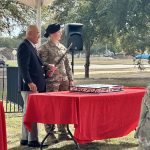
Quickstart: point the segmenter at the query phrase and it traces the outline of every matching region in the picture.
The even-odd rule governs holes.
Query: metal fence
[[[5,112],[8,113],[15,113],[22,112],[23,101],[20,93],[18,89],[18,67],[14,67],[4,66],[5,67],[0,67],[0,96],[1,96],[0,98],[3,102]]]

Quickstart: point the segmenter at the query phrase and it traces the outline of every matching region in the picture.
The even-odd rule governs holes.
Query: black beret
[[[48,38],[49,35],[56,32],[60,30],[60,24],[54,23],[56,24],[51,24],[48,26],[44,35],[44,37]]]

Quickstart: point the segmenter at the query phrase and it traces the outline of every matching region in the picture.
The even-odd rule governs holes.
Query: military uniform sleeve
[[[50,69],[49,66],[48,60],[49,52],[44,46],[41,46],[39,50],[39,56],[42,61],[43,61],[43,64],[46,70]]]
[[[140,117],[141,123],[145,118],[146,120],[146,115],[148,112],[149,111],[148,108],[146,101],[147,101],[149,97],[147,93],[146,93],[144,97],[143,98],[142,105],[141,106],[141,110]]]
[[[139,131],[141,127],[142,127],[145,122],[147,113],[149,112],[147,104],[148,99],[150,98],[147,92],[146,92],[143,98],[141,106],[140,119],[139,118],[138,128],[136,130],[134,137],[137,138],[139,137]]]

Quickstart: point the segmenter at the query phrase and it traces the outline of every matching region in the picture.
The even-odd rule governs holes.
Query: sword
[[[55,66],[59,65],[60,63],[63,59],[70,49],[72,45],[72,43],[71,43],[64,54],[62,56],[55,64]]]
[[[56,68],[57,66],[58,65],[59,65],[62,60],[70,49],[72,45],[72,43],[71,43],[64,54],[62,56],[54,65]],[[51,77],[55,70],[51,71],[53,70],[47,70],[46,72],[46,76],[49,77]]]

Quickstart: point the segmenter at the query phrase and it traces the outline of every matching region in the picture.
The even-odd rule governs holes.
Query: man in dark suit
[[[21,93],[24,103],[23,115],[23,119],[24,119],[24,115],[26,111],[26,109],[28,97],[29,94],[35,92],[45,92],[45,76],[43,68],[43,64],[39,57],[38,58],[36,47],[35,49],[35,44],[37,44],[40,36],[39,33],[39,31],[36,25],[30,25],[27,29],[26,34],[26,38],[20,45],[17,52],[17,56],[19,71],[20,83]],[[38,134],[37,123],[33,123],[32,127],[32,131],[30,132],[27,130],[23,122],[22,123],[22,135],[20,143],[22,145],[27,145],[30,147],[40,147],[40,144],[38,140]]]

